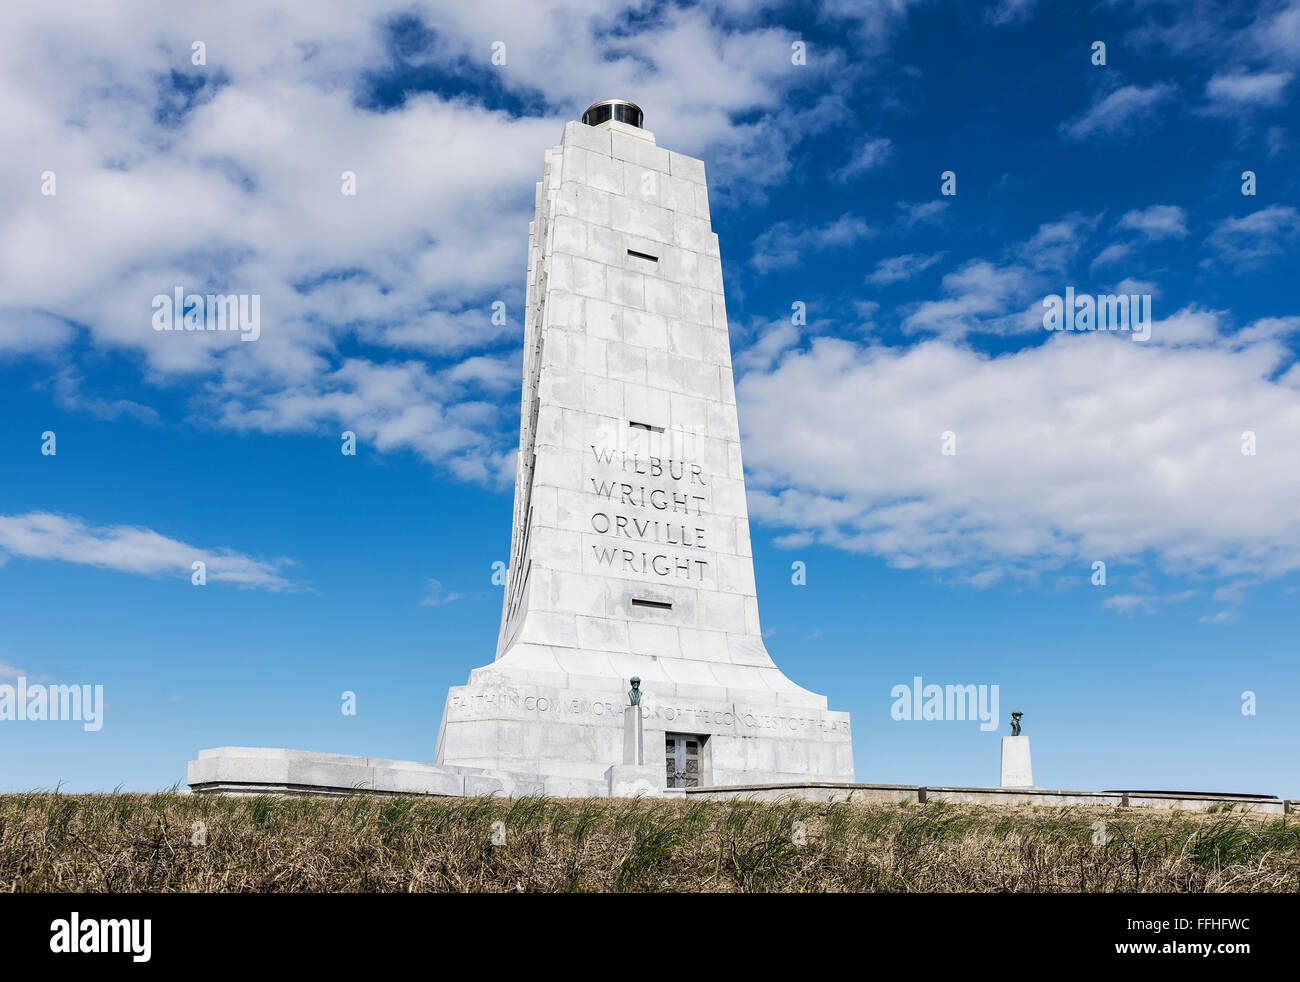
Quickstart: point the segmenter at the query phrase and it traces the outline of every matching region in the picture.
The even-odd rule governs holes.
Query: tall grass
[[[1300,824],[1294,818],[1097,808],[1019,808],[943,804],[863,805],[841,803],[517,798],[384,798],[359,794],[335,799],[185,795],[174,793],[67,796],[56,792],[0,796],[0,889],[13,891],[394,892],[400,891],[945,892],[1227,892],[1300,890]],[[1104,840],[1093,843],[1098,821],[1106,823]]]

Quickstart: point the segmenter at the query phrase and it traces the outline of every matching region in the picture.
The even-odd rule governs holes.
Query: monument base
[[[285,794],[341,795],[359,792],[451,796],[499,795],[512,798],[534,793],[555,797],[602,797],[609,794],[609,779],[587,781],[566,777],[535,774],[273,748],[222,747],[199,751],[197,759],[188,763],[187,782],[195,792],[238,794],[280,793]]]
[[[468,685],[450,688],[432,764],[271,748],[224,747],[200,751],[188,770],[188,784],[198,792],[345,794],[355,792],[459,796],[543,794],[552,797],[624,797],[681,795],[684,787],[668,788],[670,773],[689,772],[699,787],[745,783],[853,782],[853,760],[848,713],[827,711],[825,699],[773,675],[781,689],[732,688],[672,682],[662,676],[662,661],[647,659],[637,667],[656,684],[636,707],[628,706],[624,683],[616,679],[505,668],[499,664],[473,671]]]
[[[849,713],[826,710],[826,699],[800,690],[787,693],[675,683],[657,679],[642,697],[640,719],[626,710],[625,680],[510,671],[494,666],[472,672],[469,684],[449,689],[434,759],[437,765],[539,774],[603,784],[611,764],[643,764],[656,771],[661,786],[665,780],[665,748],[672,738],[685,738],[697,746],[700,785],[821,780],[852,782],[854,775]],[[648,660],[636,675],[653,677],[656,666]]]
[[[1000,786],[1006,788],[1034,788],[1031,762],[1029,737],[1023,736],[1006,736],[1002,738],[1001,749],[1001,773]]]

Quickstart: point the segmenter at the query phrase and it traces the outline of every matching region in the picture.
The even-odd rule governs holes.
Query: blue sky
[[[228,4],[214,12],[160,3],[89,12],[59,2],[13,13],[1,43],[0,320],[0,678],[103,685],[108,706],[98,733],[69,722],[0,722],[0,789],[157,789],[178,782],[198,748],[234,743],[431,760],[445,691],[492,658],[501,605],[491,565],[508,557],[526,235],[543,152],[591,100],[617,95],[639,101],[660,145],[704,158],[724,264],[762,615],[769,651],[787,674],[852,714],[859,781],[983,786],[997,782],[998,735],[970,722],[892,720],[890,689],[921,675],[927,683],[999,685],[1001,715],[1023,709],[1038,782],[1049,787],[1233,790],[1300,797],[1296,570],[1300,568],[1299,161],[1294,104],[1300,53],[1300,4],[951,2],[892,0],[846,4],[368,4]],[[260,295],[261,338],[154,332],[151,297],[174,289]],[[1152,295],[1152,337],[1044,331],[1042,300],[1065,291]],[[192,559],[208,562],[208,585],[190,585]],[[339,453],[343,429],[358,434],[357,456]],[[342,691],[357,693],[357,716],[340,714]],[[341,172],[356,174],[357,195],[340,194]],[[807,585],[791,583],[791,563],[806,563]],[[941,195],[942,172],[956,174],[956,195]],[[56,433],[57,455],[41,454],[43,432]]]

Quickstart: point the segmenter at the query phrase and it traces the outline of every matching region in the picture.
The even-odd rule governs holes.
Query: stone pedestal
[[[624,711],[624,743],[623,764],[630,765],[644,766],[646,762],[643,718],[640,706],[627,706]]]
[[[664,795],[665,775],[662,767],[638,765],[613,765],[605,771],[608,787],[607,794],[612,797],[660,797]]]
[[[1000,786],[1008,788],[1034,787],[1031,763],[1029,737],[1023,736],[1003,736],[1001,747],[1001,773]]]
[[[606,770],[605,775],[609,795],[614,797],[663,796],[666,775],[659,765],[647,765],[645,743],[644,713],[640,705],[624,707],[623,765],[614,764]]]

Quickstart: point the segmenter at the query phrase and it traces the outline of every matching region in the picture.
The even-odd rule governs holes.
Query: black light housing
[[[643,129],[644,114],[640,107],[629,101],[618,99],[608,99],[594,103],[582,114],[582,122],[587,125],[596,126],[611,120],[628,124]]]

